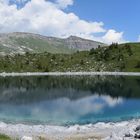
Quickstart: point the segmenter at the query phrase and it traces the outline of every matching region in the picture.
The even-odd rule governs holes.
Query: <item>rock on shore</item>
[[[68,127],[60,126],[56,126],[40,125],[36,125],[12,124],[8,124],[1,122],[0,125],[0,133],[5,134],[14,138],[19,138],[22,140],[36,140],[43,137],[44,139],[58,140],[58,139],[65,140],[84,140],[88,139],[93,140],[93,139],[102,140],[127,140],[140,139],[140,119],[135,120],[113,123],[101,123],[85,125],[79,126],[81,125],[67,126]]]

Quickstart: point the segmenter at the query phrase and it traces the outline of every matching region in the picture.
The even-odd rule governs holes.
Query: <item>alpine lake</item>
[[[64,126],[78,124],[82,125],[87,124],[99,122],[115,122],[132,119],[139,118],[140,116],[140,76],[22,76],[9,77],[0,77],[0,122],[12,123],[19,124],[17,123],[30,124],[36,124],[59,125]]]

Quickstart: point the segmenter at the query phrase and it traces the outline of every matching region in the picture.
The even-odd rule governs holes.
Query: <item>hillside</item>
[[[20,53],[18,54],[23,54],[27,52],[34,53],[42,53],[44,52],[55,53],[53,54],[58,53],[69,54],[78,51],[88,50],[92,48],[97,48],[100,44],[100,46],[104,46],[105,44],[98,42],[93,41],[80,38],[75,36],[71,36],[65,39],[58,38],[52,37],[40,36],[42,35],[28,33],[24,33],[16,32],[18,33],[0,34],[0,54],[2,55],[11,54],[9,55]]]
[[[96,49],[92,49],[89,51],[79,51],[75,53],[69,54],[54,54],[46,52],[42,53],[26,53],[25,55],[21,55],[19,54],[11,56],[11,55],[4,56],[0,56],[0,72],[57,72],[55,71],[63,72],[72,71],[70,72],[85,71],[117,71],[136,72],[140,72],[140,43],[131,43],[129,44],[123,44],[119,45],[117,44],[113,44],[107,47],[101,47]]]

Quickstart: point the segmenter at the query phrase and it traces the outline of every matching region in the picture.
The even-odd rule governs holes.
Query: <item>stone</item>
[[[21,139],[22,140],[33,140],[32,137],[23,136]]]
[[[133,137],[133,135],[129,133],[127,133],[126,132],[125,137]]]
[[[140,134],[135,134],[134,138],[139,139],[140,139]]]
[[[137,126],[135,130],[136,132],[139,131],[140,131],[140,125],[138,126]]]

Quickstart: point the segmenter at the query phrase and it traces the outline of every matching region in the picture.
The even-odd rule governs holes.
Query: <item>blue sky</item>
[[[140,0],[75,0],[75,4],[73,6],[69,7],[69,10],[67,11],[71,11],[77,14],[80,18],[92,21],[103,21],[105,25],[106,28],[114,28],[119,31],[123,31],[125,33],[124,36],[126,40],[135,41],[137,41],[137,39],[140,34]]]
[[[140,0],[0,0],[0,33],[7,32],[29,32],[36,33],[48,36],[67,37],[71,35],[75,35],[81,37],[103,42],[107,43],[118,42],[120,43],[130,41],[136,41],[140,40],[140,31],[139,27],[140,23],[140,15],[139,17],[140,10],[139,6],[140,4]]]

